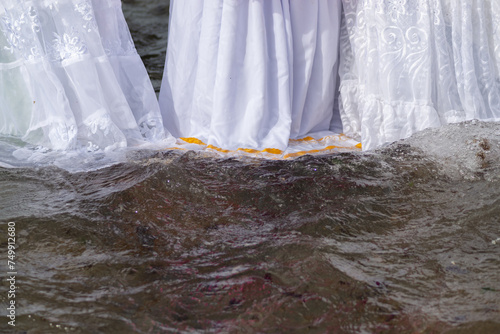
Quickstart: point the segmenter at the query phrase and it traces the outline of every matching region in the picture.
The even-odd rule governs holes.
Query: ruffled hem
[[[432,104],[425,101],[408,102],[404,101],[387,101],[379,96],[365,94],[363,86],[358,85],[356,81],[344,81],[340,88],[340,112],[345,134],[350,137],[361,142],[363,150],[371,150],[396,141],[407,138],[416,133],[425,129],[439,127],[444,125],[477,119],[483,121],[500,121],[500,118],[480,118],[460,110],[437,111]]]

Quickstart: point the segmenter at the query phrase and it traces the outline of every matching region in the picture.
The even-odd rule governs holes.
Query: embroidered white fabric
[[[364,150],[369,149],[407,137],[419,130],[472,119],[500,121],[500,0],[343,0],[344,14],[341,31],[340,98],[341,115],[345,134],[361,140]]]
[[[57,150],[66,150],[86,147],[90,151],[103,151],[142,143],[146,140],[157,140],[165,137],[164,130],[157,100],[146,70],[136,51],[122,13],[120,0],[2,0],[0,4],[0,135],[18,137],[29,143]]]

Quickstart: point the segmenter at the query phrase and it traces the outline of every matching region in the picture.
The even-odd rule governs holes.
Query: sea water
[[[309,156],[287,161],[218,159],[194,152],[182,153],[155,149],[124,152],[71,164],[75,157],[59,160],[57,165],[40,162],[11,167],[5,160],[17,142],[3,142],[0,148],[0,228],[0,275],[7,276],[8,222],[16,222],[16,328],[7,325],[8,282],[2,278],[0,333],[283,333],[500,333],[500,124],[473,121],[425,131],[410,138],[372,152]],[[139,50],[158,90],[164,61],[168,4],[162,0],[125,0],[124,9]]]

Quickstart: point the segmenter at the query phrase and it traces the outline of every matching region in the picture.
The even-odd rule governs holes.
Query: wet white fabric
[[[168,129],[174,136],[184,138],[195,138],[207,145],[228,150],[246,149],[261,150],[269,148],[284,151],[289,145],[290,140],[311,136],[317,139],[340,132],[342,127],[338,113],[334,109],[338,61],[338,45],[341,10],[341,0],[294,1],[290,0],[173,0],[171,4],[170,26],[165,71],[160,94],[160,107]]]
[[[85,148],[90,151],[103,151],[142,143],[146,140],[156,141],[165,137],[161,116],[155,94],[144,66],[136,51],[122,13],[120,0],[2,0],[0,4],[0,135],[22,138],[25,142],[51,149],[66,150]]]
[[[373,0],[343,0],[344,14],[340,45],[341,61],[340,68],[341,114],[345,134],[361,140],[363,149],[372,149],[389,142],[405,138],[422,129],[473,119],[500,121],[500,0],[413,0],[395,1]]]

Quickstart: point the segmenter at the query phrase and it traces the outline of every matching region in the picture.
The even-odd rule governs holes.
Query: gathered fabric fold
[[[160,106],[166,127],[176,137],[191,138],[223,151],[258,151],[289,152],[295,140],[309,137],[319,139],[327,137],[332,138],[341,134],[342,124],[334,103],[337,89],[338,47],[341,12],[341,2],[336,0],[295,1],[289,0],[261,0],[243,1],[231,0],[191,1],[173,0],[171,4],[169,36],[165,69],[160,96]],[[325,148],[318,144],[317,150]]]

